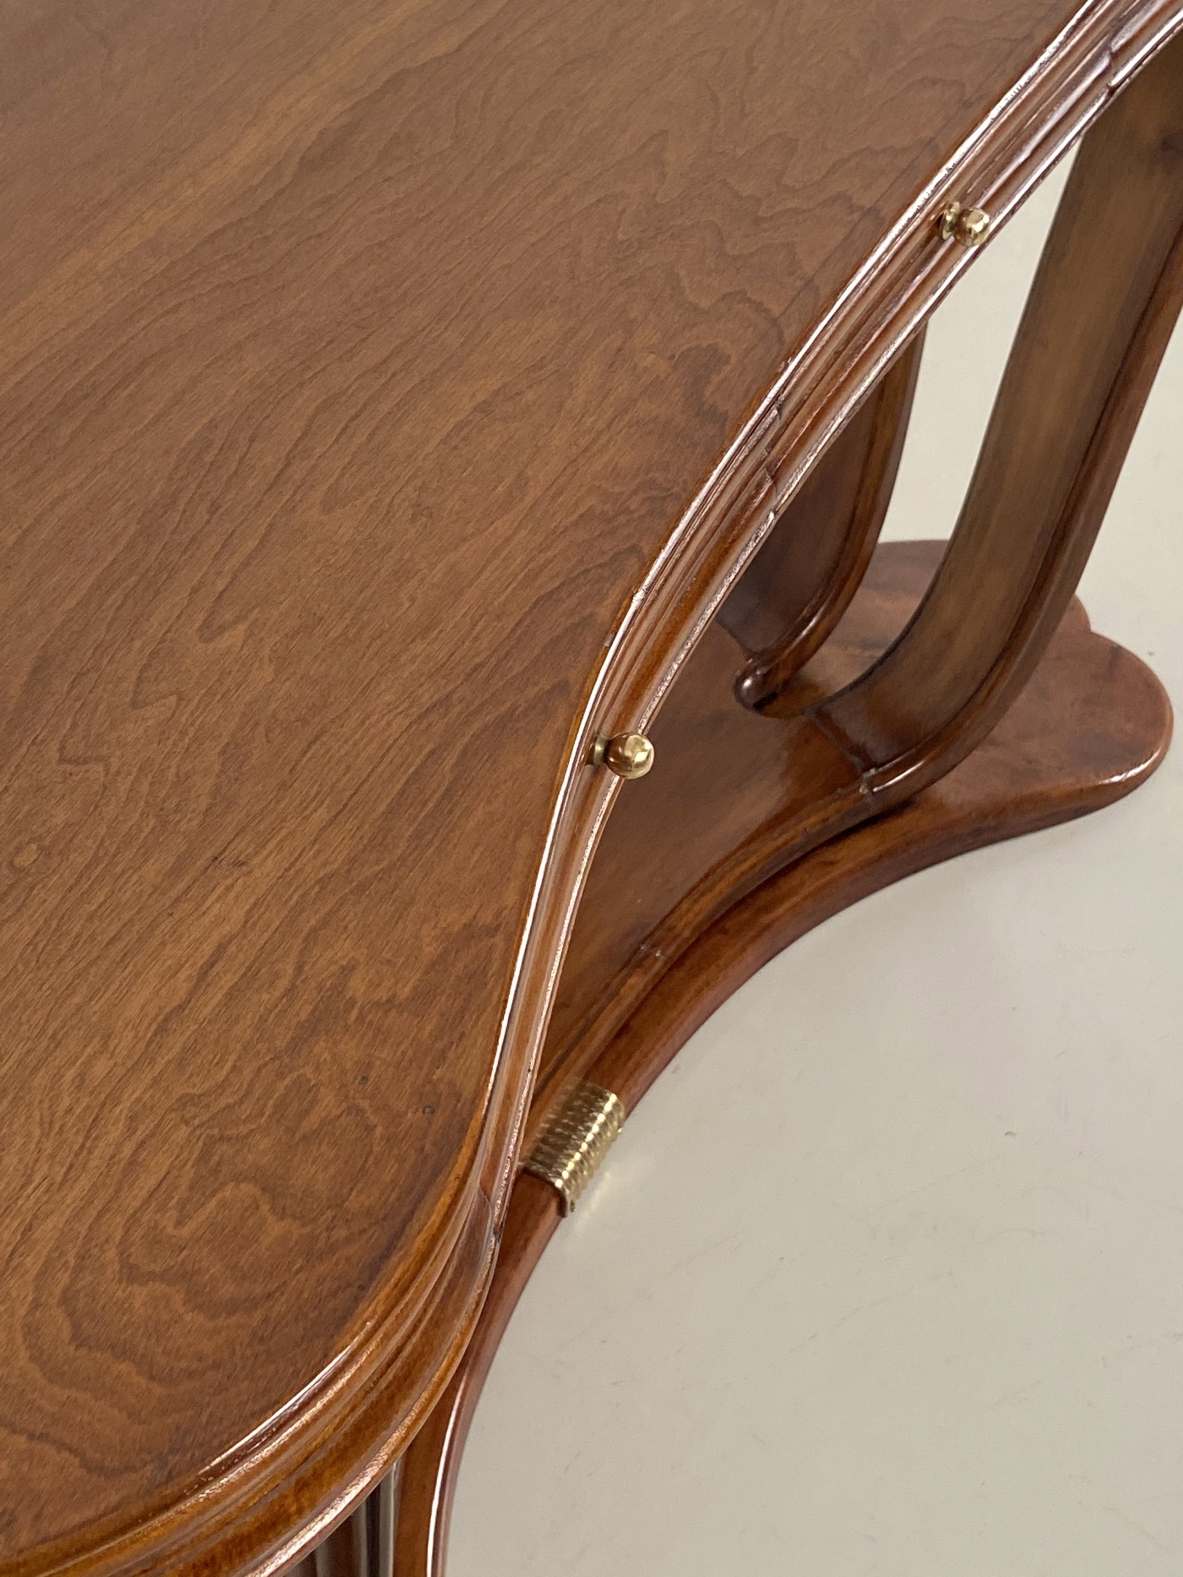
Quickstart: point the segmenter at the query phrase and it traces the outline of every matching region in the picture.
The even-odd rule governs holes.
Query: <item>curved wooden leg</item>
[[[736,680],[735,695],[746,706],[760,708],[772,701],[831,635],[863,579],[884,522],[899,465],[923,349],[924,329],[917,333],[829,447],[783,513],[763,547],[716,617],[749,655]]]
[[[1183,299],[1183,44],[1176,42],[1148,66],[1082,142],[1031,292],[961,519],[932,587],[908,629],[870,672],[849,689],[811,710],[816,720],[864,770],[866,792],[896,801],[944,772],[987,734],[1028,678],[1064,612],[1092,546]]]
[[[919,608],[882,657],[865,645],[854,673],[826,647],[766,709],[771,716],[740,719],[717,689],[694,697],[691,678],[674,689],[652,732],[664,770],[633,789],[606,828],[574,933],[543,1059],[538,1098],[553,1100],[562,1079],[618,1028],[690,941],[774,871],[937,780],[974,749],[1020,692],[1063,615],[1095,536],[1183,297],[1183,44],[1180,40],[1152,62],[1084,140],[1045,250],[956,533]]]

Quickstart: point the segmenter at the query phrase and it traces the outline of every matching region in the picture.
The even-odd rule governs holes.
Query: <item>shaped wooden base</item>
[[[672,694],[653,734],[663,769],[621,795],[598,852],[570,949],[536,1097],[532,1128],[575,1078],[587,1077],[616,1092],[630,1111],[693,1031],[766,961],[820,922],[875,890],[954,855],[1086,814],[1128,794],[1155,770],[1170,743],[1171,707],[1163,689],[1144,663],[1090,629],[1083,607],[1075,600],[1031,680],[1000,725],[961,765],[899,809],[838,836],[787,865],[776,816],[794,765],[785,753],[800,707],[851,682],[888,645],[913,612],[939,561],[944,543],[905,543],[880,546],[863,585],[830,641],[775,704],[775,717],[745,710],[731,691],[743,654],[720,627],[708,632]],[[443,1577],[448,1516],[464,1439],[485,1375],[520,1292],[559,1221],[558,1194],[547,1183],[523,1173],[515,1186],[493,1284],[474,1338],[448,1389],[403,1459],[394,1569],[399,1577]]]

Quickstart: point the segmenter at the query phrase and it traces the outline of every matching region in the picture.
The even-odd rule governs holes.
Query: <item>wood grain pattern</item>
[[[788,716],[753,714],[735,705],[730,693],[736,650],[721,628],[707,635],[696,651],[660,719],[659,750],[677,767],[662,780],[652,776],[619,804],[602,841],[576,924],[543,1055],[529,1127],[533,1134],[572,1080],[589,1076],[671,971],[680,970],[675,1000],[691,990],[679,958],[781,869],[828,870],[830,843],[798,857],[790,823],[787,837],[784,802],[798,791],[799,706],[841,693],[887,650],[918,608],[943,557],[943,542],[892,543],[879,546],[866,579],[828,644],[801,670],[796,688],[780,698]],[[923,803],[915,845],[930,863],[973,846],[974,816],[987,843],[1101,807],[1137,787],[1160,762],[1170,737],[1171,707],[1153,674],[1122,649],[1092,634],[1076,602],[1031,684],[975,757],[972,774],[947,776]],[[875,823],[886,830],[855,845],[849,831],[832,847],[862,849],[876,874],[913,848],[893,819]],[[833,855],[844,903],[865,893],[841,856]],[[722,1002],[708,982],[701,989],[705,1001]],[[801,875],[802,893],[813,878]]]
[[[449,1377],[487,1282],[539,1037],[581,873],[614,788],[579,764],[594,726],[645,722],[740,563],[850,409],[967,260],[931,234],[936,199],[969,184],[1007,210],[1177,19],[1177,6],[1097,0],[912,0],[906,5],[612,3],[579,15],[553,3],[220,0],[13,0],[0,17],[5,226],[0,234],[0,960],[5,1158],[0,1194],[0,1557],[5,1573],[272,1570],[301,1554],[378,1480]]]
[[[1183,304],[1183,43],[1163,51],[1085,138],[1071,172],[1036,275],[956,530],[924,602],[904,634],[864,678],[812,712],[824,728],[871,768],[872,791],[928,782],[934,766],[985,736],[1027,679],[1071,597],[1095,540],[1157,368]]]
[[[961,853],[1095,811],[1138,787],[1162,760],[1171,736],[1171,706],[1160,684],[1140,660],[1090,630],[1083,607],[1074,601],[1027,688],[996,729],[962,765],[899,809],[835,839],[762,883],[695,938],[611,1038],[566,1048],[565,1077],[585,1075],[618,1093],[631,1112],[696,1028],[765,963],[826,918],[895,881]],[[445,1577],[449,1516],[466,1437],[491,1361],[525,1284],[560,1222],[557,1191],[524,1172],[515,1185],[498,1267],[477,1330],[456,1375],[405,1455],[398,1577]],[[890,543],[879,547],[862,588],[830,643],[810,666],[809,686],[844,685],[882,651],[918,605],[941,558],[943,543]],[[679,717],[697,746],[708,739],[719,766],[759,737],[755,728],[741,737],[712,731],[718,698],[727,694],[735,658],[722,641],[700,648],[679,681],[703,708],[696,720],[688,704]],[[729,799],[726,785],[715,798],[687,794],[667,826],[666,856],[692,887],[704,857],[702,845]],[[634,813],[632,797],[622,802],[601,850],[620,877],[651,831]],[[774,759],[758,752],[747,756],[751,774],[760,777],[771,815],[780,787]],[[538,1090],[540,1114],[562,1081],[553,1079]],[[575,932],[590,923],[591,891]]]
[[[1183,43],[1175,43],[1147,67],[1131,89],[1086,137],[1049,237],[957,529],[921,603],[883,654],[826,692],[807,668],[767,706],[782,720],[775,732],[735,716],[722,694],[684,683],[676,688],[652,738],[669,772],[617,813],[593,870],[543,1054],[540,1091],[587,1061],[691,940],[773,871],[940,778],[987,734],[1023,686],[1059,623],[1091,547],[1183,297]],[[725,660],[722,632],[707,635],[687,670],[711,676]],[[682,859],[670,860],[665,828],[692,827],[693,874]]]

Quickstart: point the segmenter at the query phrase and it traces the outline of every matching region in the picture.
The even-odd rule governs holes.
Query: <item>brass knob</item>
[[[939,229],[942,239],[955,239],[967,247],[979,245],[988,238],[992,222],[988,213],[978,208],[963,208],[959,202],[952,202],[941,212],[939,223]]]
[[[642,777],[651,769],[654,759],[654,747],[647,737],[638,733],[621,733],[610,737],[600,735],[592,746],[591,761],[593,765],[605,765],[616,775],[624,779],[634,779]]]

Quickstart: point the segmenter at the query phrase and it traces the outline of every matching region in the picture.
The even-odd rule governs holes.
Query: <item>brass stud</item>
[[[942,239],[955,239],[967,247],[979,245],[986,240],[990,232],[992,222],[989,214],[979,208],[963,208],[959,202],[952,202],[944,209],[939,217],[939,232]]]
[[[647,737],[638,733],[621,733],[610,737],[599,736],[592,746],[591,765],[605,765],[617,776],[629,780],[642,777],[651,769],[654,759],[654,747]]]

